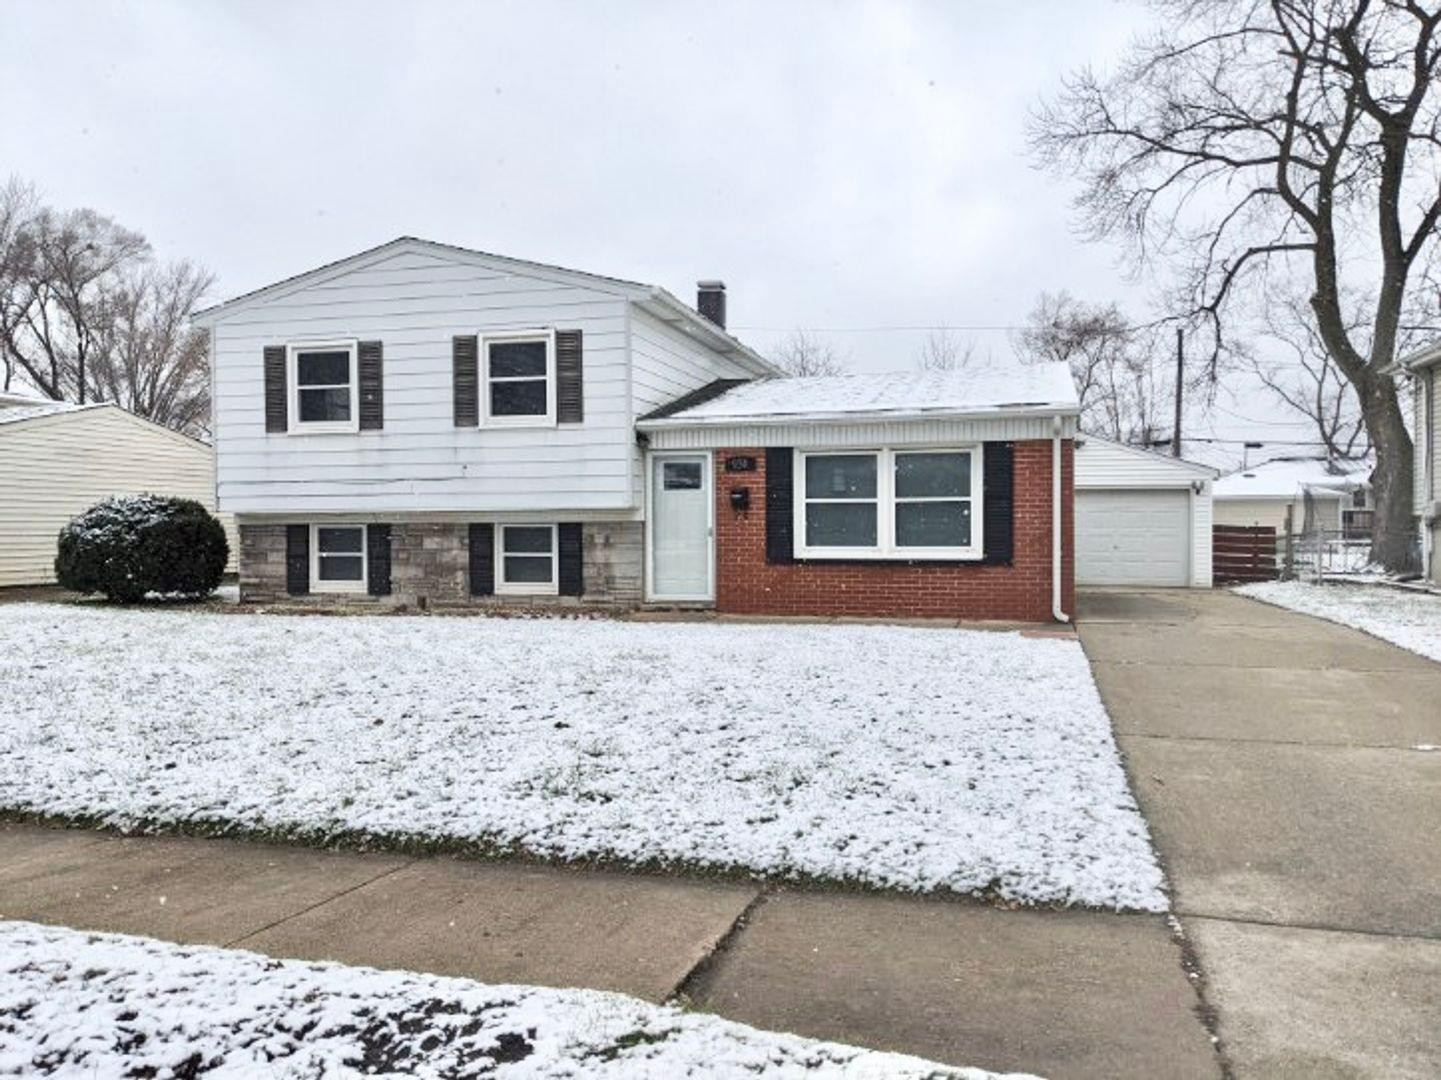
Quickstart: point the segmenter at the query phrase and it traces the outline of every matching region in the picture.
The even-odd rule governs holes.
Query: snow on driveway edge
[[[1288,581],[1255,583],[1237,587],[1233,591],[1239,595],[1357,629],[1411,652],[1441,663],[1441,597],[1378,586],[1349,584],[1321,585]]]

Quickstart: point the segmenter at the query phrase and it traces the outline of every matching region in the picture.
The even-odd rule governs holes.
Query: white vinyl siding
[[[392,511],[448,511],[625,510],[639,516],[639,502],[632,472],[635,449],[627,367],[627,298],[560,277],[519,273],[503,262],[403,249],[222,316],[213,327],[216,360],[215,403],[220,506],[242,514],[381,513]],[[580,329],[583,333],[585,422],[544,427],[456,428],[453,423],[452,337],[540,328]],[[263,347],[335,339],[379,340],[384,350],[384,429],[312,439],[267,436],[264,429]]]
[[[1220,507],[1213,504],[1211,486],[1215,473],[1202,465],[1084,435],[1078,443],[1075,463],[1077,584],[1156,583],[1210,587],[1212,583],[1212,516]],[[1088,530],[1107,527],[1107,510],[1132,515],[1133,522],[1144,522],[1145,514],[1136,508],[1148,505],[1158,514],[1154,536],[1111,539],[1125,548],[1129,544],[1135,565],[1128,570],[1106,565],[1113,557],[1095,558],[1105,539],[1087,535]],[[1184,501],[1187,517],[1184,529],[1174,519]]]
[[[58,531],[73,517],[109,496],[148,493],[190,498],[213,510],[215,506],[212,452],[209,447],[130,416],[112,405],[0,424],[0,586],[52,583]],[[222,515],[229,539],[233,571],[237,546],[233,520]]]

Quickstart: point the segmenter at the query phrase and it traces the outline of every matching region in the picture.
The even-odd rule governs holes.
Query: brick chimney
[[[722,329],[726,328],[726,288],[724,282],[719,280],[702,280],[697,283],[697,311]]]

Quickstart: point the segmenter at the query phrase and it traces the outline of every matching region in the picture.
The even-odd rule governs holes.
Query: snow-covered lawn
[[[367,1074],[442,1076],[674,1078],[682,1077],[849,1078],[984,1078],[995,1074],[768,1032],[611,993],[504,985],[337,965],[281,961],[242,951],[174,945],[144,938],[93,934],[20,922],[0,922],[0,1076],[146,1076],[307,1077]]]
[[[278,831],[318,838],[342,832],[448,840],[560,859],[594,859],[840,880],[908,890],[988,891],[1022,901],[1164,910],[1163,883],[1084,656],[1077,642],[992,632],[833,625],[640,624],[598,620],[256,615],[15,604],[0,610],[0,807],[100,819],[127,828],[188,824]]]
[[[1441,662],[1441,597],[1383,587],[1345,584],[1325,586],[1295,582],[1265,582],[1238,587],[1236,592],[1271,604],[1326,619],[1359,629],[1406,649]]]

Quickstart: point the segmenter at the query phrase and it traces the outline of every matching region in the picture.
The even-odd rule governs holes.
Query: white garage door
[[[1184,490],[1080,490],[1076,492],[1076,583],[1084,585],[1148,585],[1181,586],[1189,585],[1190,507],[1189,493]]]

